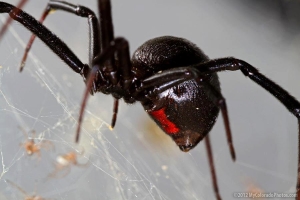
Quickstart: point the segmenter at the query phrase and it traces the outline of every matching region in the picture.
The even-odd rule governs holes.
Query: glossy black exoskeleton
[[[190,42],[184,39],[170,36],[161,37],[150,40],[136,50],[131,61],[128,41],[124,38],[114,38],[110,0],[98,0],[100,21],[92,10],[86,7],[56,0],[50,0],[39,22],[25,12],[14,6],[4,2],[0,2],[0,13],[9,13],[11,19],[18,21],[34,34],[31,38],[25,51],[20,70],[24,67],[27,54],[36,35],[75,72],[82,76],[87,86],[81,106],[76,137],[76,143],[79,139],[80,127],[82,121],[84,110],[89,94],[99,92],[112,95],[115,99],[113,112],[112,127],[115,125],[118,108],[118,100],[122,98],[128,103],[140,102],[148,113],[154,120],[176,143],[182,151],[188,151],[194,147],[203,139],[205,140],[216,198],[221,199],[219,194],[209,138],[208,134],[216,120],[219,110],[222,112],[228,142],[232,158],[235,160],[235,154],[232,142],[226,104],[221,92],[218,77],[216,73],[227,70],[234,71],[238,70],[272,94],[276,98],[297,118],[300,132],[300,103],[292,96],[278,85],[263,75],[255,68],[244,61],[232,57],[210,60],[200,49]],[[83,64],[67,45],[42,24],[51,10],[62,10],[88,19],[90,39],[89,48],[89,64]],[[300,160],[298,156],[297,200],[300,200]],[[9,19],[0,32],[1,38],[9,23]],[[21,0],[19,6],[20,7],[28,0]]]
[[[153,96],[146,100],[141,102],[147,112],[154,120],[176,143],[182,151],[188,151],[194,147],[204,138],[214,125],[219,111],[218,105],[213,103],[214,97],[210,97],[209,88],[205,85],[201,85],[196,80],[192,79],[175,85]],[[138,80],[146,79],[162,71],[169,70],[186,66],[190,66],[209,61],[208,57],[195,45],[185,39],[167,36],[149,40],[136,50],[132,59],[132,70]],[[206,80],[220,94],[220,84],[216,73],[204,75]]]

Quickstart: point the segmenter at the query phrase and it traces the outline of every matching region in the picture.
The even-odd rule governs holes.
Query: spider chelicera
[[[263,75],[255,68],[246,62],[232,57],[223,58],[210,60],[197,46],[185,39],[169,36],[155,38],[146,42],[134,52],[132,59],[130,57],[128,41],[124,38],[114,38],[110,0],[98,0],[98,5],[100,20],[96,17],[94,12],[84,6],[74,5],[63,1],[51,0],[44,12],[39,22],[29,15],[18,8],[5,2],[0,2],[0,13],[8,13],[12,19],[21,23],[34,34],[31,38],[20,68],[23,69],[27,53],[36,35],[74,71],[82,76],[87,86],[81,105],[76,136],[76,142],[78,142],[81,122],[89,93],[93,94],[99,92],[106,94],[111,94],[114,98],[113,116],[111,126],[115,125],[117,116],[119,99],[123,98],[126,103],[132,104],[139,101],[146,111],[162,130],[172,138],[182,151],[186,152],[192,149],[204,138],[211,170],[212,180],[216,198],[220,199],[208,133],[214,125],[220,109],[223,116],[226,133],[232,159],[235,160],[235,153],[232,141],[225,99],[221,93],[217,72],[239,70],[246,76],[264,88],[280,101],[290,112],[298,118],[298,124],[300,128],[300,103],[292,96],[278,85]],[[89,27],[89,64],[83,64],[71,50],[55,35],[42,24],[51,10],[62,10],[88,19]],[[298,173],[296,190],[298,195],[296,199],[300,200],[300,167],[298,167]],[[21,0],[19,7],[27,1]],[[0,34],[4,34],[6,24]]]

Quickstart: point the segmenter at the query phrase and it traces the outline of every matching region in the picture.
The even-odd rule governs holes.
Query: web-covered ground
[[[72,71],[38,39],[35,43],[23,72],[19,74],[18,69],[25,45],[31,34],[17,23],[13,23],[0,45],[0,199],[20,199],[26,197],[12,182],[20,187],[29,195],[37,194],[48,199],[211,199],[215,199],[212,186],[204,144],[200,143],[195,149],[188,153],[182,153],[168,137],[163,134],[147,116],[140,105],[130,106],[121,103],[116,127],[112,132],[109,128],[112,111],[112,97],[101,94],[96,94],[90,98],[86,111],[79,145],[74,143],[74,135],[82,96],[85,86],[80,76]],[[148,39],[163,35],[172,35],[186,38],[198,45],[212,58],[232,56],[245,60],[260,69],[260,71],[282,86],[299,99],[300,52],[299,27],[294,27],[299,18],[289,14],[290,5],[279,6],[278,2],[266,5],[254,1],[250,4],[243,4],[233,0],[193,1],[168,0],[162,1],[157,0],[147,2],[112,0],[115,35],[125,37],[130,41],[131,52]],[[224,199],[232,199],[233,192],[245,192],[251,190],[251,186],[265,192],[294,192],[296,181],[297,153],[297,120],[274,98],[239,72],[220,73],[223,94],[227,100],[237,159],[235,163],[231,161],[227,145],[221,116],[210,133],[213,147],[220,192]],[[83,61],[87,62],[88,37],[86,20],[66,13],[56,12],[47,19],[45,24],[68,44]],[[20,144],[29,139],[18,127],[28,130],[29,138],[34,138],[37,144],[51,144],[51,148],[42,148],[41,155],[28,156]],[[56,157],[70,152],[78,152],[78,162],[85,166],[75,166],[57,171]],[[24,9],[38,19],[48,1],[31,0]],[[71,3],[86,5],[96,11],[96,0],[75,1]],[[1,25],[8,15],[2,13],[0,19]],[[35,136],[30,134],[30,130],[36,130]],[[9,2],[16,4],[16,0]]]

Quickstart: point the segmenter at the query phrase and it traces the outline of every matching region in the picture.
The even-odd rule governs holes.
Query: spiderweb
[[[19,74],[18,69],[25,45],[30,35],[21,25],[13,23],[0,45],[0,199],[24,199],[24,194],[6,180],[11,181],[22,188],[29,196],[35,193],[47,199],[214,199],[205,149],[202,143],[189,153],[181,153],[173,142],[148,119],[141,106],[127,106],[121,102],[116,128],[111,131],[109,127],[112,111],[112,98],[99,93],[90,98],[86,109],[80,143],[74,144],[74,136],[82,95],[85,87],[81,77],[73,72],[38,39],[35,43],[23,72]],[[233,7],[235,1],[211,1],[211,3],[195,1],[184,2],[180,1],[126,2],[112,1],[114,22],[116,35],[125,36],[130,42],[132,52],[145,40],[162,35],[173,35],[187,38],[200,46],[211,58],[233,55],[250,62],[297,97],[300,96],[299,89],[294,86],[300,73],[297,69],[300,63],[296,53],[300,46],[297,33],[285,41],[286,36],[279,24],[275,21],[276,15],[268,14],[256,10],[256,19],[243,6]],[[233,163],[230,159],[222,122],[220,116],[212,132],[211,137],[221,196],[225,199],[232,199],[233,192],[246,192],[251,184],[265,192],[294,192],[297,148],[296,143],[297,126],[293,117],[271,96],[253,83],[243,77],[239,72],[220,75],[223,93],[227,100],[237,155],[237,162]],[[46,21],[46,25],[64,40],[82,60],[87,60],[87,25],[86,20],[60,12],[49,17]],[[54,148],[41,150],[41,155],[28,156],[20,144],[27,140],[27,136],[17,127],[23,127],[28,133],[28,138],[34,138],[36,143],[50,141]],[[78,162],[87,166],[73,166],[57,173],[57,177],[48,177],[54,172],[57,157],[69,152],[78,152]],[[47,2],[31,1],[25,9],[34,16],[39,16]],[[94,0],[89,1],[79,2],[92,8],[97,8]],[[259,22],[269,17],[273,19],[264,24]],[[0,15],[1,22],[5,21],[6,15]],[[30,130],[36,130],[35,136],[30,134]],[[245,14],[237,9],[244,8]],[[164,14],[167,7],[168,15]],[[192,24],[191,19],[197,19]],[[157,13],[153,16],[154,8]]]

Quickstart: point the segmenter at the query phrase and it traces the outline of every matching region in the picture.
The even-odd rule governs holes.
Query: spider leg
[[[229,120],[227,106],[225,98],[224,98],[220,92],[215,89],[212,85],[205,81],[202,81],[198,84],[204,85],[207,87],[202,87],[208,92],[212,94],[210,95],[206,95],[211,98],[214,103],[221,109],[223,120],[226,132],[227,140],[230,151],[231,156],[233,161],[237,160],[236,159],[235,152],[233,144],[232,137]]]
[[[102,51],[108,47],[110,46],[110,42],[114,40],[114,35],[112,19],[111,10],[111,5],[110,0],[98,0],[98,7],[100,19],[100,24],[101,36],[100,34],[101,40],[101,49]]]
[[[36,37],[34,34],[32,34],[29,41],[28,42],[25,49],[24,54],[22,58],[21,63],[19,68],[19,72],[22,72],[25,66],[25,65],[27,58],[29,52]],[[44,11],[39,21],[40,23],[44,23],[43,22],[49,13],[50,11],[50,9],[48,9],[48,5],[47,7]],[[13,19],[11,18],[10,18],[8,19]]]
[[[14,6],[4,2],[0,2],[0,13],[9,13],[10,17],[15,20],[19,22],[34,34],[40,38],[47,46],[67,64],[74,72],[81,74],[85,79],[90,71],[88,66],[82,63],[74,53],[70,50],[66,44],[49,30],[30,15],[19,9]]]
[[[231,57],[229,58],[224,58],[212,60],[205,63],[199,64],[199,71],[207,73],[211,73],[228,70],[233,71],[240,70],[244,75],[249,77],[252,80],[258,84],[269,92],[283,104],[293,115],[297,117],[298,121],[298,159],[297,180],[297,184],[296,189],[297,195],[296,199],[300,200],[300,153],[299,155],[300,149],[300,103],[292,96],[288,92],[271,80],[263,75],[255,68],[251,65],[244,61],[240,60]]]
[[[116,85],[119,81],[119,76],[117,76],[117,69],[113,66],[109,69],[102,65],[107,61],[111,59],[114,54],[118,59],[119,63],[121,63],[120,69],[122,77],[121,84],[124,89],[128,89],[131,85],[132,81],[132,77],[130,72],[131,68],[129,49],[128,41],[123,38],[115,38],[110,44],[107,48],[103,50],[100,55],[96,56],[93,62],[94,66],[90,72],[86,82],[86,89],[84,93],[81,105],[76,133],[75,141],[78,142],[79,140],[79,135],[82,121],[84,112],[91,88],[92,88],[96,79],[98,71],[103,71],[110,79],[115,81],[111,84]],[[116,115],[112,120],[115,124],[116,119]],[[118,109],[115,105],[114,110]]]
[[[207,154],[209,162],[210,169],[212,178],[214,191],[216,196],[217,200],[221,200],[221,197],[219,193],[219,189],[218,187],[216,174],[215,167],[213,159],[213,157],[211,145],[209,135],[207,135],[204,139],[206,147]]]
[[[114,99],[113,114],[111,125],[111,128],[114,128],[116,122],[118,110],[119,100],[115,98]]]
[[[94,57],[100,53],[100,49],[99,26],[98,20],[94,12],[88,8],[80,5],[74,5],[67,2],[55,0],[51,0],[48,4],[41,17],[39,21],[42,24],[51,11],[58,10],[60,10],[68,12],[76,15],[82,17],[88,18],[89,30],[89,66],[91,66],[93,61]],[[26,61],[27,55],[29,52],[36,36],[33,34],[30,39],[25,50],[23,57],[21,62],[20,71],[22,71]]]
[[[11,23],[12,22],[12,18],[8,17],[0,31],[0,42],[2,38],[6,31],[8,27]],[[28,0],[21,0],[17,6],[16,7],[20,9],[26,4]]]
[[[137,90],[138,93],[146,89],[155,87],[156,88],[151,91],[151,94],[156,95],[166,90],[183,82],[189,80],[193,79],[197,79],[199,75],[198,76],[199,72],[195,68],[189,67],[178,67],[180,68],[175,68],[163,71],[160,73],[155,74],[146,79],[144,79],[141,83],[141,85]]]
[[[251,79],[269,92],[275,97],[294,115],[300,120],[300,103],[292,96],[289,93],[274,82],[260,73],[256,68],[249,64],[244,61],[233,58],[222,58],[220,59],[212,60],[205,63],[199,64],[199,71],[203,72],[208,73],[218,72],[228,70],[233,71],[240,70],[243,74]]]
[[[100,37],[101,44],[100,45],[101,48],[101,52],[111,45],[110,44],[114,39],[114,34],[112,18],[111,9],[111,4],[110,0],[98,0],[98,8],[99,14],[100,20],[99,18],[100,24],[100,28],[101,32]],[[106,68],[106,73],[110,73],[108,77],[110,82],[114,85],[118,84],[117,83],[117,76],[116,67],[117,69],[116,63],[114,57],[114,55],[111,55],[111,58],[106,60],[102,65],[102,66]]]

